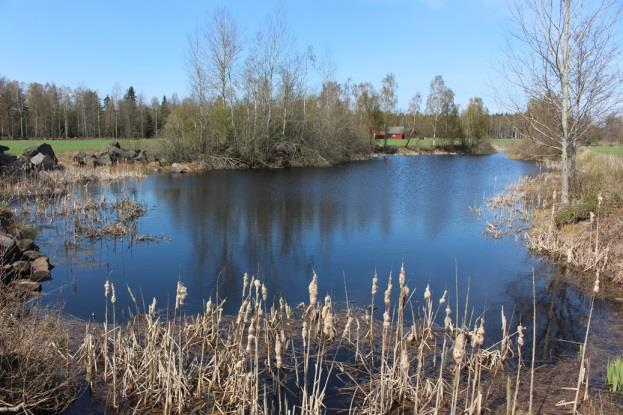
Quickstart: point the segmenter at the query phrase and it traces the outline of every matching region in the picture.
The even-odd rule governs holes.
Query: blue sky
[[[502,57],[509,21],[505,0],[231,0],[227,2],[202,0],[173,1],[111,0],[104,1],[84,0],[0,0],[0,75],[27,82],[52,82],[73,87],[85,85],[106,95],[116,83],[123,89],[131,85],[148,98],[176,93],[184,97],[188,92],[185,56],[188,34],[208,19],[215,8],[224,7],[235,17],[248,44],[251,38],[276,8],[280,7],[286,18],[290,35],[299,51],[311,45],[318,56],[329,55],[336,67],[335,75],[338,80],[369,81],[378,86],[384,75],[393,71],[398,83],[399,107],[406,107],[410,97],[418,90],[426,97],[432,77],[440,73],[456,94],[456,101],[463,107],[471,96],[482,96],[490,109],[496,109],[493,85],[499,83],[495,65]]]

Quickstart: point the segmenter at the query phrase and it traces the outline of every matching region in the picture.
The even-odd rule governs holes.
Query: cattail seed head
[[[524,346],[524,331],[526,328],[527,327],[523,326],[521,324],[517,326],[518,338],[518,340],[517,341],[519,346],[522,347]]]
[[[385,328],[389,328],[390,326],[390,316],[388,311],[385,311],[383,315],[383,327]]]
[[[455,340],[455,344],[453,350],[453,358],[456,364],[458,365],[461,363],[465,353],[465,334],[461,331],[457,336]]]
[[[310,283],[308,288],[309,294],[310,305],[314,307],[317,303],[318,289],[318,278],[315,272],[313,274],[312,280]]]
[[[104,285],[105,297],[107,300],[110,290],[110,284],[108,280],[106,280]]]
[[[444,322],[444,329],[450,332],[453,330],[453,325],[451,317],[451,310],[448,304],[445,309],[446,317],[445,315]]]
[[[282,354],[281,356],[282,350],[282,345],[281,340],[279,336],[278,335],[275,341],[275,357],[276,367],[279,369],[283,368],[282,367]]]
[[[111,303],[114,304],[116,303],[116,295],[115,290],[114,283],[111,283],[111,293],[112,291],[111,299]]]
[[[387,308],[390,305],[391,301],[392,281],[391,272],[389,275],[387,287],[384,294],[384,302]]]
[[[444,290],[444,292],[442,296],[439,301],[439,304],[442,305],[446,303],[446,298],[448,291],[446,290]]]
[[[244,297],[246,292],[246,288],[248,287],[249,283],[248,274],[245,272],[243,275],[243,284],[242,297]]]
[[[596,274],[596,278],[594,284],[593,291],[596,295],[599,291],[600,281],[600,275],[599,270]]]
[[[175,309],[176,309],[184,305],[185,299],[187,295],[187,289],[184,285],[182,281],[178,281],[177,285],[176,296],[176,300]]]
[[[431,293],[430,286],[431,285],[427,284],[424,294],[424,299],[427,301],[429,301],[432,295]]]
[[[267,287],[262,282],[261,290],[262,298],[265,303],[267,300],[267,296],[268,292],[267,291]]]
[[[378,290],[378,275],[376,271],[375,271],[373,275],[372,282],[372,286],[371,293],[373,296],[376,295],[376,294]]]
[[[399,276],[399,286],[401,287],[405,286],[406,282],[406,274],[404,266],[404,264],[402,264],[400,269]]]

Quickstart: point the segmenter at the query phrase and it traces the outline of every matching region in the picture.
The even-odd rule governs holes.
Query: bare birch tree
[[[594,124],[611,112],[620,96],[621,78],[616,65],[620,50],[615,36],[622,9],[616,0],[516,0],[512,8],[516,29],[513,35],[515,43],[508,48],[508,58],[505,73],[514,87],[519,89],[522,97],[511,102],[516,111],[522,113],[530,129],[530,137],[542,144],[560,152],[561,170],[561,202],[568,205],[570,198],[570,188],[575,178],[575,157],[578,144]],[[555,122],[548,122],[552,117],[543,117],[541,111],[545,105]],[[543,105],[525,105],[538,102]]]

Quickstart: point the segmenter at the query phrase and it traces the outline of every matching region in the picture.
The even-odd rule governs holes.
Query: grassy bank
[[[9,147],[8,153],[19,155],[27,148],[46,142],[53,146],[55,152],[59,153],[85,151],[105,151],[113,142],[118,141],[122,147],[132,149],[136,148],[145,149],[153,149],[157,147],[161,141],[160,139],[100,139],[95,138],[91,139],[46,140],[41,139],[27,140],[0,140],[0,144]]]
[[[623,157],[623,145],[600,145],[596,146],[591,146],[590,149],[595,152],[601,154],[616,156]]]

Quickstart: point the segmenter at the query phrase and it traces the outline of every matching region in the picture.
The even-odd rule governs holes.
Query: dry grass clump
[[[73,366],[68,344],[68,333],[64,324],[58,315],[51,311],[42,309],[36,304],[24,303],[5,287],[0,287],[0,413],[61,413],[74,399],[77,389],[77,374]]]
[[[208,301],[200,315],[186,316],[183,310],[187,291],[182,282],[178,283],[175,306],[169,319],[158,312],[155,299],[148,309],[122,324],[117,323],[115,315],[116,294],[114,285],[106,283],[104,290],[107,307],[105,324],[88,327],[80,351],[80,359],[94,394],[105,397],[111,408],[120,413],[189,413],[258,414],[263,413],[316,414],[339,411],[357,414],[430,413],[484,413],[490,411],[517,414],[532,407],[533,385],[527,386],[526,375],[535,373],[533,368],[522,371],[531,346],[524,342],[525,328],[521,323],[515,331],[502,310],[500,331],[495,334],[485,332],[484,315],[469,316],[466,302],[464,310],[450,304],[447,291],[436,297],[428,286],[419,296],[409,288],[406,273],[402,267],[396,288],[390,276],[381,295],[378,276],[373,276],[370,308],[337,310],[331,296],[319,297],[318,278],[315,273],[309,285],[309,301],[293,309],[281,298],[271,303],[266,285],[254,277],[243,276],[243,294],[239,311],[234,317],[223,316],[223,301]],[[380,319],[375,318],[374,306],[379,295],[382,314]]]

